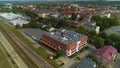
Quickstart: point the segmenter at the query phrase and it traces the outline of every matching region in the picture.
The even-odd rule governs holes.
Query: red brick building
[[[87,41],[88,37],[82,34],[77,33],[73,31],[62,29],[57,30],[55,33],[53,33],[49,34],[51,33],[43,34],[42,36],[42,40],[40,42],[53,49],[57,51],[57,50],[61,50],[62,51],[68,56],[70,56],[76,52],[80,51],[79,50],[87,45]]]

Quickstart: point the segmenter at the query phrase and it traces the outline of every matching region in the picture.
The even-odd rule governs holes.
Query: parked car
[[[62,63],[61,62],[60,67],[64,65],[64,63]]]
[[[79,60],[81,60],[80,57],[75,57]]]

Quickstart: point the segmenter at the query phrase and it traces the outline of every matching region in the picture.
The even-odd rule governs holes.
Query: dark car
[[[79,60],[80,60],[80,57],[75,57]]]
[[[60,66],[63,66],[64,64],[65,63],[61,63]]]

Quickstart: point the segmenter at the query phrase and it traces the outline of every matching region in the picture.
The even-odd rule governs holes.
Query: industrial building
[[[74,54],[74,53],[79,51],[79,50],[87,45],[87,41],[88,37],[82,34],[77,33],[73,31],[64,29],[59,29],[55,32],[42,34],[42,40],[40,40],[40,42],[53,49],[57,51],[60,50],[64,52],[62,53],[64,53],[68,56],[70,56]]]
[[[47,33],[49,32],[45,31],[44,31],[37,28],[26,28],[28,29],[24,29],[20,31],[24,33],[33,39],[37,41],[40,41],[41,37],[42,34]]]
[[[10,24],[14,25],[12,26],[20,25],[22,28],[23,24],[28,24],[29,22],[29,21],[18,19],[10,21]]]
[[[16,19],[22,17],[22,15],[11,13],[2,13],[4,14],[0,14],[0,16],[4,18],[4,19],[11,20]]]
[[[0,13],[0,17],[1,17],[9,21],[8,25],[9,24],[10,24],[14,26],[19,25],[20,25],[22,28],[23,24],[28,24],[30,22],[26,20],[30,18],[23,16],[19,14],[11,13],[2,13],[1,15]]]
[[[56,30],[56,32],[50,32],[52,33],[48,32],[38,29],[28,28],[30,29],[23,29],[22,32],[23,32],[29,36],[33,39],[37,41],[39,41],[44,44],[48,47],[49,47],[57,51],[60,50],[64,52],[62,53],[64,53],[68,56],[70,56],[74,54],[76,52],[77,52],[82,48],[86,46],[87,46],[87,41],[88,37],[82,34],[80,34],[70,30],[60,29]]]

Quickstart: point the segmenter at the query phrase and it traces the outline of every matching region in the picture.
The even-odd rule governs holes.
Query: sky
[[[100,0],[0,0],[1,1],[102,1]],[[120,0],[101,0],[104,1],[120,1]]]

